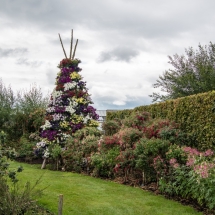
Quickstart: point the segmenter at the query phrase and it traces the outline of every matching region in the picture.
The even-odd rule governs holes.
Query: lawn
[[[162,196],[156,195],[150,192],[145,191],[139,188],[135,188],[88,176],[67,172],[45,170],[41,170],[39,165],[21,164],[24,170],[18,177],[22,187],[26,181],[30,181],[32,185],[36,180],[42,176],[41,183],[36,187],[41,188],[48,187],[44,190],[44,194],[38,201],[38,203],[56,214],[58,210],[58,199],[60,194],[63,194],[63,215],[130,215],[183,215],[198,215],[202,214],[191,207],[182,205],[179,203],[166,199]],[[10,168],[17,168],[21,163],[11,162]]]

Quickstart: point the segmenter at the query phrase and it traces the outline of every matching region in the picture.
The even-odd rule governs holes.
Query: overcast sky
[[[7,87],[10,83],[13,90],[30,89],[31,84],[36,83],[45,94],[53,90],[56,76],[59,71],[57,66],[64,56],[58,36],[60,32],[67,54],[69,56],[71,29],[74,29],[74,39],[79,39],[76,55],[82,62],[81,64],[83,80],[87,82],[87,87],[94,103],[94,107],[100,110],[109,109],[127,109],[152,103],[149,95],[156,91],[152,86],[163,72],[171,67],[168,63],[168,57],[176,53],[181,55],[185,53],[185,48],[192,47],[197,50],[199,44],[208,45],[210,41],[215,43],[215,0],[109,0],[0,0],[0,76]]]

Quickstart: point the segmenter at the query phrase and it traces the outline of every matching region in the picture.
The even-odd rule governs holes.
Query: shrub
[[[122,121],[123,125],[130,128],[131,127],[136,128],[140,130],[146,126],[149,122],[151,120],[150,113],[146,112],[135,112],[133,113],[128,117],[123,120]]]
[[[27,182],[24,188],[20,190],[19,183],[17,177],[17,173],[22,171],[22,167],[18,167],[17,170],[10,170],[9,167],[8,158],[14,158],[14,152],[5,148],[3,148],[0,144],[0,214],[9,215],[33,214],[31,213],[34,212],[38,214],[39,214],[38,207],[36,203],[36,200],[32,200],[42,195],[42,190],[37,190],[36,187],[39,182],[40,182],[41,178],[38,179],[36,183],[32,186],[31,187],[30,182]]]
[[[105,122],[104,122],[102,126],[102,127],[104,131],[105,135],[112,135],[118,132],[120,128],[120,123],[116,120],[110,120]]]
[[[36,156],[34,152],[35,145],[35,141],[30,141],[26,136],[22,136],[19,141],[19,142],[16,147],[17,154],[17,158],[15,159],[19,159],[30,162],[31,161],[36,158]]]
[[[93,172],[93,176],[109,178],[111,178],[115,175],[114,174],[113,170],[117,163],[117,161],[116,159],[119,154],[119,147],[116,147],[112,148],[107,151],[103,151],[99,153],[94,154],[91,158],[92,160],[92,165],[94,169]]]
[[[124,150],[126,148],[133,148],[136,142],[142,137],[143,133],[136,128],[131,128],[125,127],[121,129],[120,130],[117,134],[114,134],[118,137],[121,148],[121,150]]]
[[[144,181],[148,182],[152,181],[156,181],[156,172],[154,166],[153,168],[154,162],[154,158],[157,158],[155,157],[160,156],[160,158],[164,158],[166,157],[166,153],[170,144],[170,142],[166,140],[156,139],[154,138],[150,139],[142,138],[136,146],[134,152],[136,159],[136,167],[140,169],[144,172],[145,177]]]
[[[90,158],[91,154],[94,154],[98,149],[98,142],[100,138],[99,136],[89,135],[84,138],[80,140],[80,139],[72,137],[68,138],[67,142],[65,146],[65,150],[62,151],[61,155],[63,162],[63,168],[68,171],[82,172],[83,171],[87,173],[89,173],[91,168]]]
[[[167,154],[168,159],[171,158],[169,161],[170,168],[169,169],[169,173],[159,180],[159,188],[161,192],[166,194],[169,196],[173,196],[177,195],[187,199],[192,199],[202,206],[205,206],[212,210],[215,210],[215,189],[213,185],[215,180],[214,177],[215,176],[214,152],[210,149],[206,151],[202,152],[198,151],[196,148],[186,147],[177,148],[174,146],[177,152],[174,151],[173,148]],[[184,160],[186,157],[186,161],[180,162],[179,158]],[[176,157],[174,159],[174,153]]]

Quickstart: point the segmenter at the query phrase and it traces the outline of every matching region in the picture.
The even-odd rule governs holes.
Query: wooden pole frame
[[[75,54],[77,47],[78,43],[78,39],[77,38],[76,43],[74,49],[75,50],[72,50],[73,48],[73,28],[71,31],[71,39],[70,48],[70,52],[69,59],[72,59],[73,60],[75,56]],[[67,59],[68,59],[64,48],[62,40],[60,35],[59,33],[59,37],[63,51],[66,58]],[[73,53],[71,52],[73,51]]]

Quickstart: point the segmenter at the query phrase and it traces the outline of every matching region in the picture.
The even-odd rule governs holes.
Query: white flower
[[[63,140],[65,140],[70,137],[70,135],[65,133],[62,133],[61,136]]]
[[[46,149],[43,156],[45,157],[43,158],[48,158],[50,154],[48,148],[46,148]]]
[[[62,116],[62,114],[58,113],[59,114],[56,113],[54,114],[53,115],[53,120],[56,121],[60,120]]]
[[[90,118],[90,116],[88,114],[85,118],[84,116],[84,123],[88,123],[87,122]]]
[[[61,103],[62,102],[61,97],[55,97],[57,98],[53,98],[50,102],[51,105],[58,105],[58,107]]]
[[[64,84],[64,89],[65,91],[71,89],[75,88],[76,86],[76,82],[69,82]]]
[[[72,106],[75,107],[79,106],[78,105],[78,103],[77,102],[73,100],[72,102]]]
[[[67,106],[65,110],[70,113],[73,114],[75,111],[75,109],[71,106]]]
[[[52,95],[53,99],[57,99],[56,98],[61,96],[63,93],[62,91],[57,91],[54,89],[52,93]]]
[[[46,128],[50,128],[52,126],[50,122],[47,120],[45,120],[45,124],[42,126],[41,127],[44,131]]]
[[[45,147],[46,145],[46,143],[42,141],[40,142],[39,142],[36,144],[37,148]]]
[[[49,113],[55,112],[55,107],[50,107],[45,110]]]

